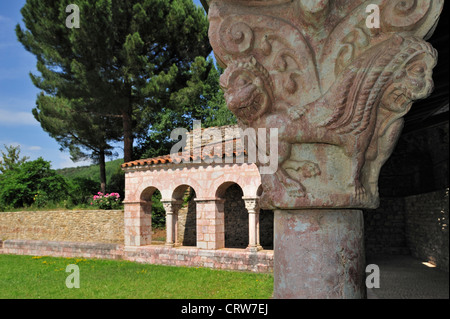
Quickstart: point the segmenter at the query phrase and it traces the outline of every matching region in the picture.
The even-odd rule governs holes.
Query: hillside
[[[58,173],[69,179],[80,178],[84,178],[91,179],[95,181],[100,181],[100,174],[99,165],[91,165],[89,166],[85,166],[66,168],[56,170]],[[121,170],[119,165],[123,164],[123,159],[117,159],[113,161],[106,162],[106,177],[108,182],[113,175],[118,173]]]

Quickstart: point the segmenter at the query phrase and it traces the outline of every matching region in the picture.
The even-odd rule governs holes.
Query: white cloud
[[[14,34],[14,21],[8,17],[0,15],[0,38],[4,38],[3,39],[12,34]]]
[[[14,141],[8,140],[0,140],[0,150],[4,150],[6,144],[6,146],[20,147],[20,155],[34,158],[38,156],[42,156],[40,154],[36,154],[36,152],[42,151],[44,149],[40,146],[36,145],[28,145]]]
[[[32,151],[38,151],[42,150],[42,147],[38,146],[30,146],[26,148],[27,150]]]
[[[13,20],[5,16],[0,15],[0,22],[10,22]]]
[[[35,160],[39,157],[43,157],[45,161],[46,160],[51,162],[51,169],[57,169],[82,166],[88,166],[93,164],[92,160],[87,160],[78,162],[74,162],[70,159],[70,155],[66,153],[61,153],[61,151],[56,149],[55,150],[35,145],[29,145],[15,141],[9,140],[0,140],[0,150],[4,152],[4,145],[17,147],[18,145],[20,148],[20,156],[27,156],[31,160]]]
[[[22,145],[20,143],[8,140],[0,140],[0,149],[3,149],[4,147],[4,145],[16,147],[18,146],[22,148]]]
[[[5,49],[10,49],[12,47],[18,47],[17,43],[13,42],[2,42],[4,43],[0,43],[0,50]]]
[[[78,162],[74,162],[70,159],[70,155],[66,154],[60,154],[59,157],[60,161],[52,161],[52,168],[56,169],[73,167],[84,166],[92,165],[93,164],[91,160],[80,161]]]
[[[0,110],[0,124],[2,125],[17,126],[30,125],[35,126],[39,126],[39,123],[30,112],[12,112],[7,110],[1,109]]]

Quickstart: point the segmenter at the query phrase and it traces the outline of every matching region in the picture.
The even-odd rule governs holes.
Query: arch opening
[[[218,194],[222,195],[220,198],[224,199],[224,221],[225,243],[225,248],[237,248],[244,249],[248,247],[249,229],[249,222],[248,213],[243,198],[243,190],[237,183],[228,182],[221,185],[221,186],[218,190]]]
[[[160,190],[157,188],[152,186],[145,189],[141,194],[140,198],[143,206],[147,206],[146,203],[151,203],[151,206],[143,208],[146,214],[151,214],[152,243],[153,244],[164,244],[166,237],[166,230],[165,232],[166,225],[165,210],[161,201],[162,196]]]
[[[195,247],[197,244],[197,209],[195,200],[197,196],[194,188],[189,185],[179,185],[174,191],[172,196],[172,200],[177,201],[181,201],[181,206],[177,212],[175,231],[176,231],[176,242],[183,246],[191,246]]]

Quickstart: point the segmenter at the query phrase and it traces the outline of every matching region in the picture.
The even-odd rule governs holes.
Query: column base
[[[261,246],[248,246],[247,249],[249,252],[257,252],[263,250],[263,247]]]
[[[274,298],[281,299],[362,299],[366,298],[365,275],[365,265],[363,219],[362,211],[356,210],[276,210],[274,224]]]

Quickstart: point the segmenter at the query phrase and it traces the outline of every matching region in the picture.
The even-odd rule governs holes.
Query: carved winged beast
[[[264,207],[278,207],[278,203],[289,199],[277,199],[287,195],[293,198],[305,196],[306,190],[300,181],[290,177],[282,166],[291,156],[292,145],[298,143],[323,143],[342,147],[346,156],[351,160],[351,178],[349,182],[354,188],[354,197],[363,200],[366,195],[366,187],[373,182],[369,176],[365,187],[363,183],[362,172],[366,161],[370,162],[370,169],[378,170],[390,154],[402,127],[401,117],[407,112],[415,100],[426,98],[433,90],[432,70],[436,63],[437,53],[429,44],[417,37],[402,37],[397,35],[369,49],[354,60],[342,71],[328,91],[315,101],[303,106],[275,106],[272,78],[268,71],[252,57],[230,63],[221,78],[221,83],[229,109],[236,115],[242,127],[265,128],[279,128],[279,169],[273,176],[269,175],[262,176],[264,192]],[[304,177],[308,177],[320,174],[320,169],[316,164],[305,162],[302,168]],[[384,151],[383,156],[375,161],[380,150]],[[372,174],[376,175],[375,184],[378,177],[378,171]]]

